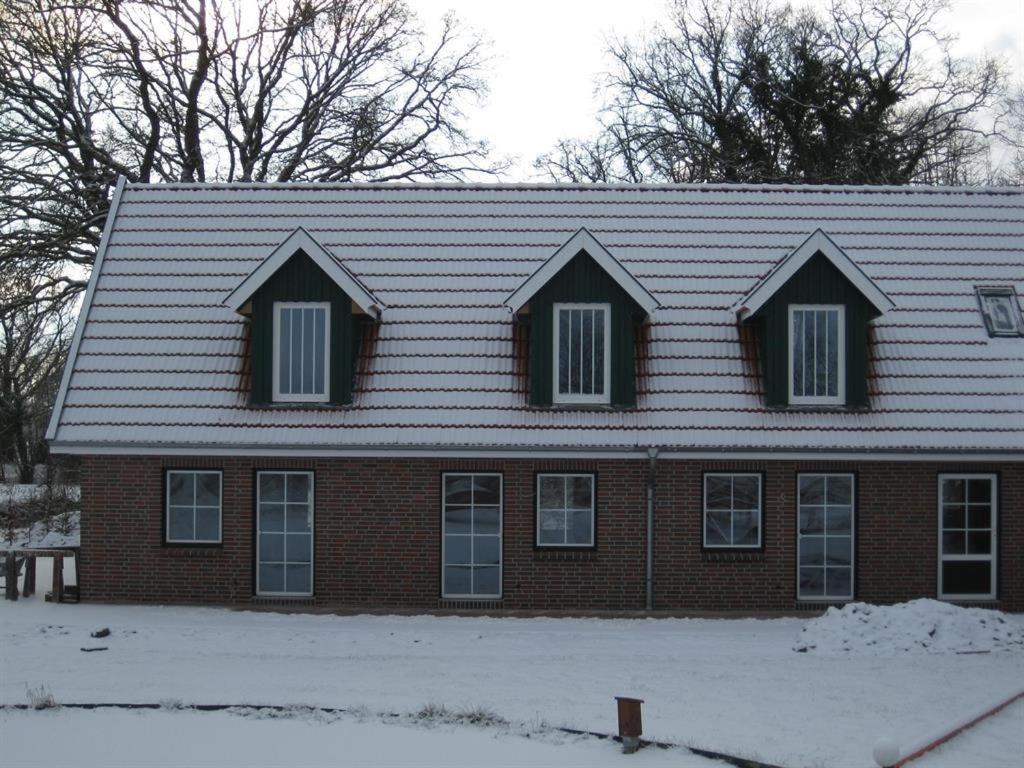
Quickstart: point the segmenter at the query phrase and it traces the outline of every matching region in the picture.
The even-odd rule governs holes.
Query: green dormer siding
[[[530,388],[529,398],[531,406],[552,406],[554,381],[553,344],[553,305],[557,303],[610,303],[611,391],[611,406],[627,407],[636,405],[636,373],[635,326],[644,320],[646,312],[584,251],[580,251],[529,300],[530,335],[529,368]]]
[[[269,404],[273,402],[273,346],[274,302],[330,302],[330,405],[351,404],[354,361],[356,351],[355,336],[358,324],[354,322],[351,299],[303,251],[298,251],[254,293],[252,300],[251,325],[251,404]]]
[[[874,307],[826,257],[819,253],[813,257],[747,322],[754,325],[757,333],[766,400],[769,406],[783,407],[788,405],[789,375],[789,306],[793,304],[820,304],[843,305],[845,309],[846,407],[866,407],[868,403],[868,322],[880,314]]]

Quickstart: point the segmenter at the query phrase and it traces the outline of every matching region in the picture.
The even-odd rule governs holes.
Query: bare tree
[[[83,290],[117,175],[136,181],[335,181],[458,178],[469,172],[493,173],[501,166],[490,159],[487,146],[466,133],[462,107],[483,93],[481,43],[464,37],[450,18],[430,44],[403,0],[5,0],[0,12],[0,279],[10,281],[13,274],[33,276],[12,304],[42,302],[61,309]]]
[[[648,40],[616,42],[610,50],[616,66],[605,85],[611,96],[595,140],[564,140],[535,164],[555,179],[610,181],[853,183],[959,183],[971,179],[971,164],[987,151],[980,115],[997,105],[1003,75],[995,61],[971,62],[951,55],[952,38],[938,34],[936,20],[947,4],[937,0],[837,0],[825,16],[752,0],[726,2],[674,0],[669,28],[659,28]]]
[[[11,301],[11,294],[24,290],[23,286],[7,284],[0,290],[0,298],[6,306],[15,306],[0,313],[0,455],[3,461],[12,460],[18,469],[19,483],[33,483],[34,465],[46,459],[47,450],[43,439],[70,339],[72,325],[70,311],[54,311],[53,306],[37,303],[20,304]]]

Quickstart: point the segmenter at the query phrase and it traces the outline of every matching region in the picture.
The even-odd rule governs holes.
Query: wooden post
[[[617,697],[618,731],[622,741],[622,751],[626,754],[636,753],[640,746],[640,737],[642,733],[642,724],[641,707],[643,700],[630,697]]]
[[[54,603],[60,603],[63,599],[63,553],[54,552],[53,558],[52,599]]]
[[[36,559],[35,555],[27,555],[25,559],[25,571],[24,586],[22,592],[24,597],[29,597],[35,594],[36,572]]]
[[[18,572],[16,554],[12,551],[7,553],[5,564],[5,599],[10,600],[17,600],[19,595],[18,588]]]

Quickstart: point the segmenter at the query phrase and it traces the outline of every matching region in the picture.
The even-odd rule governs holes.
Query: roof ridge
[[[1024,186],[940,186],[917,184],[900,185],[756,183],[730,183],[726,182],[677,184],[663,183],[631,184],[603,183],[582,184],[577,183],[513,182],[297,182],[191,182],[127,183],[128,189],[181,191],[190,190],[292,190],[296,191],[321,190],[427,191],[432,190],[518,191],[643,192],[737,192],[746,193],[769,192],[781,193],[888,194],[911,194],[1024,195]]]

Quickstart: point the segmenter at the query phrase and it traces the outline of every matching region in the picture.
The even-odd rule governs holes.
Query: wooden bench
[[[20,596],[29,597],[35,593],[36,585],[36,557],[51,557],[53,562],[52,590],[48,598],[55,602],[64,602],[67,590],[64,583],[63,572],[64,558],[68,556],[74,557],[77,564],[77,551],[73,549],[13,549],[6,552],[4,572],[5,578],[5,600],[19,600],[19,577],[22,565],[26,567],[24,587],[20,590]]]

